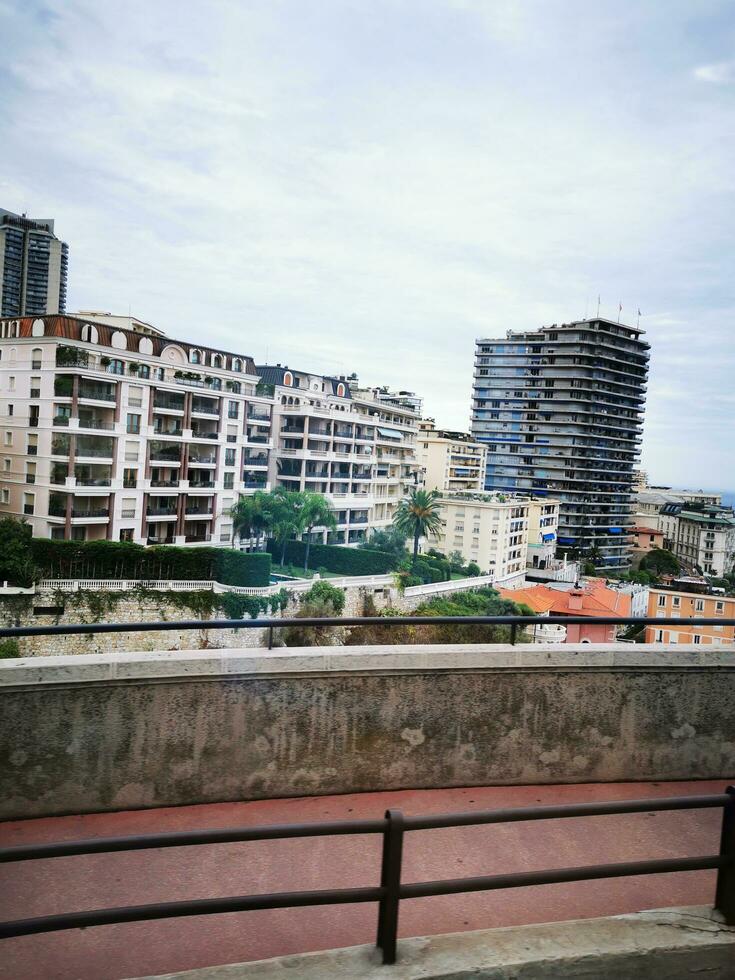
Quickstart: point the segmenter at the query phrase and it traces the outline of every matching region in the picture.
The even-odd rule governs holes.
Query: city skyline
[[[592,11],[567,4],[480,4],[457,0],[422,8],[380,3],[363,12],[328,3],[308,12],[295,3],[267,9],[190,11],[183,26],[165,2],[153,12],[134,2],[109,11],[87,3],[0,5],[4,34],[16,56],[4,64],[2,118],[8,133],[0,207],[54,216],[58,233],[74,249],[67,308],[130,311],[166,331],[308,371],[359,374],[360,381],[417,390],[440,427],[469,429],[474,340],[595,315],[600,294],[602,316],[635,325],[637,316],[653,351],[641,463],[656,482],[727,489],[735,487],[735,462],[728,443],[734,397],[731,393],[732,244],[733,28],[724,3],[668,4],[666,9],[602,4]]]

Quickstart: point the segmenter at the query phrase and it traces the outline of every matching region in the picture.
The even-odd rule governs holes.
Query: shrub
[[[12,659],[21,657],[19,646],[17,641],[12,639],[0,640],[0,659]]]
[[[37,576],[37,571],[35,567],[31,551],[32,529],[27,523],[10,518],[0,519],[0,583],[6,581],[13,585],[24,588],[30,587]]]
[[[468,577],[476,577],[480,576],[481,572],[480,566],[474,562],[469,562],[465,570]]]
[[[313,569],[323,567],[331,572],[354,576],[386,574],[396,566],[392,556],[380,551],[332,545],[311,544],[309,558],[309,567]],[[287,542],[285,555],[288,562],[303,568],[305,553],[305,543],[293,540]],[[269,540],[268,549],[272,554],[277,552],[280,558],[280,546],[273,540]]]
[[[80,542],[33,538],[30,541],[30,553],[42,576],[48,578],[106,578],[156,580],[164,579],[181,580],[189,579],[212,581],[241,586],[264,586],[270,582],[271,558],[268,553],[247,553],[225,548],[193,548],[166,546],[146,547],[129,542],[100,541]]]
[[[344,609],[345,603],[345,594],[343,590],[332,585],[327,581],[318,581],[304,594],[304,603],[330,603],[334,610],[334,615],[341,615]]]

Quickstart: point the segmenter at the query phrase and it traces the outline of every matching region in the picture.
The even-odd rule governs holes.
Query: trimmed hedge
[[[267,553],[245,553],[231,549],[211,547],[191,548],[162,545],[147,547],[130,542],[98,541],[80,542],[33,538],[31,542],[32,559],[42,578],[96,578],[157,580],[161,579],[218,581],[223,584],[247,586],[262,586],[270,584],[271,556]]]
[[[395,567],[395,557],[384,552],[333,545],[311,544],[308,567],[314,569],[322,567],[331,572],[354,576],[365,575],[378,575],[390,572]],[[293,540],[286,544],[286,561],[291,564],[303,567],[306,548],[304,542]],[[272,539],[268,543],[268,548],[276,562],[280,560],[281,546]]]

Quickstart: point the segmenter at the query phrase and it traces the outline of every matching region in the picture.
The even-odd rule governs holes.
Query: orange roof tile
[[[575,590],[566,591],[553,589],[540,585],[523,589],[511,590],[495,587],[502,598],[527,605],[538,614],[544,614],[548,612],[559,615],[600,616],[614,614],[622,616],[631,616],[631,596],[607,587],[603,579],[590,579],[582,588],[582,604],[580,609],[570,607],[570,599]]]

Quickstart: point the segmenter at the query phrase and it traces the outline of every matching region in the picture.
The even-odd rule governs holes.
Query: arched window
[[[212,358],[212,367],[217,368],[222,368],[222,358],[219,354],[215,354]]]
[[[338,397],[345,397],[346,392],[344,384],[340,382],[337,386],[337,392],[336,392]]]
[[[232,370],[238,372],[242,372],[242,363],[239,358],[235,358],[232,362]]]
[[[33,348],[31,354],[31,365],[32,369],[37,370],[41,368],[42,362],[43,352],[41,348]]]
[[[287,404],[287,399],[285,395],[281,397],[281,404],[283,405]]]
[[[83,324],[81,331],[81,340],[87,342],[94,343],[98,343],[98,332],[95,326],[91,324]]]
[[[289,371],[285,371],[284,378],[283,382],[285,386],[293,386],[293,374]]]
[[[190,363],[195,364],[202,364],[202,356],[200,350],[191,349],[189,356]]]

